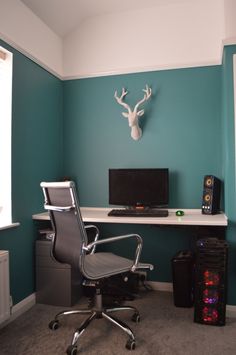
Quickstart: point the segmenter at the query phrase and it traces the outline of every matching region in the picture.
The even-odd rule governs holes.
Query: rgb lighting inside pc
[[[218,325],[220,326],[225,325],[226,297],[227,273],[227,264],[228,246],[226,241],[215,238],[207,238],[197,241],[196,250],[196,263],[195,267],[196,271],[195,276],[195,288],[194,321],[200,323],[210,325]]]
[[[217,289],[204,289],[203,292],[203,302],[206,304],[216,304],[219,300],[219,293]]]
[[[209,323],[213,324],[217,322],[218,320],[218,310],[216,308],[204,307],[202,311],[202,318],[205,323]]]
[[[215,271],[206,270],[203,275],[204,284],[207,286],[218,286],[220,282],[220,277],[219,272]]]

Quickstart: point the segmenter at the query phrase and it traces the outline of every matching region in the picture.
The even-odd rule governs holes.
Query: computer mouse
[[[177,210],[176,212],[176,216],[184,216],[184,211],[180,210]]]

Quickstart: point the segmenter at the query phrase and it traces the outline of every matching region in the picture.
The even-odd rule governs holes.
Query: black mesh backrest
[[[41,185],[43,189],[45,198],[45,204],[47,205],[59,207],[74,206],[69,212],[60,212],[49,210],[52,223],[55,234],[53,246],[53,255],[58,262],[70,264],[75,269],[80,269],[84,254],[82,249],[82,245],[87,245],[87,236],[81,216],[75,186],[73,182],[67,182],[63,183],[42,183]]]

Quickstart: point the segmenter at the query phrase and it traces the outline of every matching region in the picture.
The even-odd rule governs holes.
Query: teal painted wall
[[[221,66],[212,66],[199,68],[170,70],[68,81],[64,82],[64,115],[65,161],[64,172],[77,182],[79,193],[80,202],[82,206],[108,206],[108,169],[112,167],[168,167],[170,171],[170,207],[177,208],[200,208],[201,204],[203,178],[204,174],[214,174],[222,179],[222,157],[221,112]],[[186,231],[178,231],[172,228],[158,228],[138,225],[128,226],[101,225],[101,230],[105,236],[130,232],[140,233],[144,239],[143,260],[151,262],[155,265],[155,270],[149,274],[151,279],[166,282],[171,282],[171,259],[178,250],[191,247],[191,239]],[[143,130],[143,135],[140,141],[135,141],[131,139],[127,120],[122,115],[123,108],[114,100],[114,92],[124,87],[130,91],[125,100],[133,106],[142,96],[142,89],[147,84],[152,87],[153,93],[151,98],[145,105],[145,115],[139,120]],[[131,256],[130,249],[122,245],[117,247],[125,256]]]
[[[109,167],[168,167],[170,171],[170,208],[199,208],[201,203],[203,174],[210,173],[219,176],[224,182],[224,205],[230,221],[227,237],[230,244],[229,287],[228,304],[236,304],[235,276],[235,198],[234,128],[233,105],[232,58],[236,50],[236,46],[225,47],[222,66],[216,66],[188,69],[170,70],[75,80],[62,82],[33,62],[0,40],[1,45],[12,51],[14,56],[13,95],[13,141],[12,162],[13,220],[22,223],[18,228],[0,231],[0,248],[10,250],[11,293],[15,304],[34,292],[34,243],[36,236],[36,228],[31,219],[32,214],[42,210],[42,195],[38,184],[43,180],[55,180],[64,175],[71,176],[77,183],[81,205],[86,206],[108,206],[108,181],[107,172]],[[125,225],[117,226],[107,224],[100,226],[104,236],[134,231],[142,234],[144,239],[143,260],[153,262],[156,268],[150,275],[151,280],[171,281],[170,260],[177,250],[191,247],[191,242],[187,231],[178,231],[168,227],[158,228],[154,227]],[[144,106],[145,114],[140,120],[143,131],[143,138],[138,143],[131,139],[127,121],[121,114],[123,108],[117,104],[113,96],[116,89],[120,90],[124,86],[130,91],[126,101],[133,106],[142,96],[142,89],[147,84],[153,88],[153,96]],[[124,255],[131,256],[131,248],[122,245],[114,247],[122,250]]]
[[[235,170],[235,136],[234,113],[234,99],[233,92],[234,94],[233,81],[233,55],[236,54],[236,45],[232,46],[226,46],[224,50],[222,69],[222,97],[223,101],[222,110],[222,125],[223,147],[223,165],[225,180],[225,192],[224,196],[225,200],[225,210],[229,220],[229,225],[227,229],[227,239],[229,246],[229,278],[228,283],[229,287],[228,304],[236,304],[236,283],[235,285],[236,274],[236,217]]]
[[[12,133],[12,202],[13,222],[20,222],[20,227],[0,231],[0,249],[10,250],[10,286],[14,305],[35,291],[34,278],[34,243],[36,235],[36,230],[32,222],[32,214],[42,210],[43,200],[39,185],[42,180],[56,179],[62,175],[63,133],[63,118],[62,113],[63,97],[62,82],[36,64],[0,40],[0,45],[13,52],[13,68]]]
[[[85,206],[108,206],[108,167],[168,167],[170,171],[170,207],[195,208],[200,207],[201,201],[203,175],[207,173],[215,174],[222,178],[221,163],[221,66],[216,66],[202,68],[171,70],[95,78],[68,81],[64,82],[64,91],[65,173],[75,179],[78,184],[81,203]],[[143,135],[140,141],[135,141],[131,138],[127,120],[122,115],[123,108],[114,100],[114,91],[124,87],[128,89],[127,102],[133,105],[142,97],[142,90],[146,83],[152,87],[153,94],[151,98],[145,105],[145,115],[140,118],[140,123],[143,129]]]

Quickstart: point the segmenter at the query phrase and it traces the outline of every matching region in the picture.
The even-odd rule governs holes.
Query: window
[[[0,46],[0,228],[7,226],[12,224],[12,211],[11,186],[11,126],[12,104],[12,53],[8,51],[4,48]]]
[[[234,150],[235,158],[235,184],[236,182],[236,54],[234,54],[233,57],[233,70],[234,86],[233,92],[234,98],[234,135],[235,151]]]

